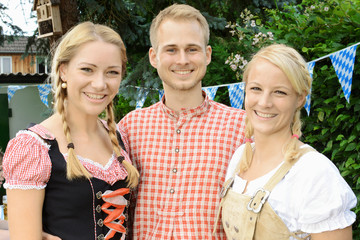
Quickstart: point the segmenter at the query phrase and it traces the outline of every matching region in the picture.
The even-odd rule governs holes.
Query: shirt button
[[[99,240],[104,240],[105,238],[103,234],[101,234],[96,238]]]
[[[102,192],[100,191],[96,193],[96,195],[97,199],[101,199],[102,196]]]
[[[101,219],[99,219],[97,223],[100,227],[103,227],[103,220]]]
[[[101,211],[101,205],[97,205],[96,208],[96,210],[99,214]]]
[[[180,128],[179,130],[178,128],[176,131],[177,134],[180,134],[181,132]]]
[[[175,151],[177,153],[179,153],[179,148],[176,148]]]
[[[177,168],[173,168],[172,171],[173,173],[177,173]]]
[[[172,194],[176,191],[174,189],[170,189],[170,193]]]

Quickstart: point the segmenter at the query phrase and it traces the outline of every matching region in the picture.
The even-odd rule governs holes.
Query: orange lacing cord
[[[126,233],[126,229],[123,225],[126,217],[123,213],[125,208],[127,205],[127,200],[123,196],[131,191],[129,188],[121,188],[115,191],[108,190],[103,194],[102,199],[106,202],[102,205],[102,209],[108,216],[104,220],[104,225],[108,227],[111,230],[105,235],[105,240],[112,238],[115,234],[117,232],[123,233],[124,236]],[[115,207],[110,209],[109,207]]]

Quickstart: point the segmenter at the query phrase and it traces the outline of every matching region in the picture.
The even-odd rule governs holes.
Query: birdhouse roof
[[[33,9],[33,11],[35,11],[37,6],[42,4],[39,3],[47,0],[44,0],[34,0]],[[50,1],[51,5],[58,5],[60,4],[60,0],[49,0],[47,1]]]

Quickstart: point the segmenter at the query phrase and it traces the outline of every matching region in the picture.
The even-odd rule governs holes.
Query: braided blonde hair
[[[127,60],[125,47],[120,35],[110,28],[104,25],[94,24],[90,22],[83,22],[69,30],[59,41],[57,45],[53,56],[51,76],[53,82],[54,102],[54,110],[60,114],[63,125],[63,130],[68,144],[72,144],[71,131],[67,123],[66,114],[66,108],[67,90],[61,87],[62,83],[60,76],[60,66],[63,64],[67,64],[75,55],[80,46],[86,43],[100,40],[118,46],[121,54],[122,70],[122,76],[124,76],[126,69],[126,64]],[[91,175],[80,162],[75,153],[74,148],[68,145],[67,176],[68,179],[72,179],[80,177],[90,178]],[[113,103],[111,102],[106,109],[106,118],[109,131],[109,135],[115,153],[118,157],[121,156],[121,148],[119,145],[116,135],[116,127],[113,110]],[[133,165],[126,161],[122,161],[123,166],[125,167],[128,173],[128,182],[130,187],[135,187],[138,183],[139,173]]]
[[[305,96],[309,94],[312,80],[308,71],[306,62],[300,54],[294,49],[288,46],[281,44],[273,44],[262,49],[254,55],[252,59],[246,67],[243,77],[243,81],[247,83],[249,72],[256,63],[256,59],[265,59],[267,60],[282,70],[290,82],[295,91],[300,95],[304,94]],[[284,147],[285,161],[291,162],[298,159],[306,150],[300,149],[297,143],[297,138],[292,137]],[[240,162],[236,170],[237,172],[242,173],[249,169],[251,164],[253,152],[251,144],[248,140],[245,144],[245,149]],[[302,125],[300,117],[300,110],[305,104],[305,97],[302,105],[298,108],[297,108],[290,126],[292,134],[302,137],[301,127]],[[253,135],[253,128],[247,117],[246,119],[245,138],[250,139]]]

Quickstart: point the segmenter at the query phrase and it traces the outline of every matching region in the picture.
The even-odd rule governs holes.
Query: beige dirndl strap
[[[246,207],[248,211],[247,213],[249,221],[246,222],[242,227],[247,230],[248,234],[244,239],[251,239],[255,231],[255,228],[259,214],[258,214],[261,210],[266,201],[274,187],[281,181],[291,168],[298,160],[290,162],[284,162],[280,167],[264,186],[264,187],[258,189],[255,193],[250,199]],[[228,191],[232,187],[234,180],[234,176],[226,181],[220,193],[221,200],[219,210],[215,224],[213,233],[215,233],[216,228],[218,221],[220,217],[220,213],[222,208],[223,202]],[[289,232],[292,237],[299,240],[305,238],[300,238],[296,235],[303,233],[299,232],[293,233]],[[313,148],[309,148],[301,152],[303,154],[307,152],[314,150]]]

